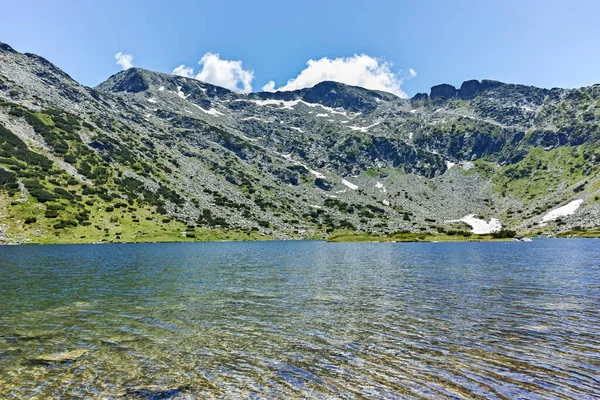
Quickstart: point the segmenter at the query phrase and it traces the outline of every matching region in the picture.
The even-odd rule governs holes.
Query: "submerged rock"
[[[89,351],[85,349],[78,349],[74,350],[61,353],[45,354],[30,359],[31,362],[37,364],[51,365],[56,364],[60,364],[74,361],[86,355]]]
[[[142,399],[151,400],[174,399],[181,399],[179,400],[188,399],[197,399],[197,397],[190,394],[183,393],[188,389],[186,387],[174,388],[167,388],[157,387],[149,386],[151,387],[135,388],[131,388],[126,391],[125,397]]]

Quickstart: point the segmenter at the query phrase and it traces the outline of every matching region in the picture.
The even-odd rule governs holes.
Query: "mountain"
[[[0,46],[0,242],[73,242],[285,238],[321,238],[341,233],[401,235],[407,232],[468,234],[503,228],[526,234],[598,229],[600,225],[600,84],[579,89],[546,89],[487,80],[464,82],[459,89],[447,84],[432,87],[431,92],[404,99],[391,94],[327,81],[298,91],[241,94],[197,80],[135,68],[119,72],[95,88],[84,87],[41,56],[19,53],[4,43]]]

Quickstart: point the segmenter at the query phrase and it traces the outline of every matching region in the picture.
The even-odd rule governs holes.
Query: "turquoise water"
[[[0,247],[0,398],[324,398],[393,398],[525,398],[529,399],[600,398],[600,239],[547,240],[522,243],[379,243],[366,244],[307,242],[85,245]]]

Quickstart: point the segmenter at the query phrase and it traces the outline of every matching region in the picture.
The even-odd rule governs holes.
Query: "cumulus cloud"
[[[128,69],[132,67],[133,67],[133,55],[129,54],[124,54],[120,52],[119,52],[115,55],[116,63],[124,70]]]
[[[269,92],[271,92],[275,91],[275,82],[272,80],[270,81],[262,87],[262,91]]]
[[[283,86],[276,90],[281,91],[288,91],[311,87],[320,82],[329,80],[362,87],[374,90],[380,90],[390,92],[402,97],[408,97],[401,89],[402,81],[416,76],[416,72],[410,68],[408,76],[401,76],[391,70],[392,64],[380,59],[363,54],[344,58],[336,58],[332,59],[325,57],[318,60],[309,60],[305,69],[296,77],[290,80]],[[274,83],[269,82],[262,90],[274,89]]]
[[[193,78],[193,72],[194,72],[192,67],[186,67],[182,64],[174,69],[172,73],[172,74],[185,77],[192,78]]]
[[[190,77],[235,91],[246,93],[252,90],[252,82],[255,73],[251,70],[245,70],[242,65],[242,61],[223,60],[217,53],[208,52],[199,60],[200,70],[195,76],[193,67],[188,67],[181,65],[173,70],[173,74]]]

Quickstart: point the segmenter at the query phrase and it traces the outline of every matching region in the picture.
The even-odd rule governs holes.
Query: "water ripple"
[[[316,242],[0,247],[0,393],[7,398],[191,398],[438,399],[600,399],[600,248],[598,240],[540,240],[526,245],[509,243],[417,244],[328,244]]]

